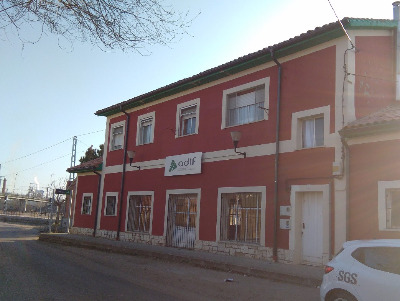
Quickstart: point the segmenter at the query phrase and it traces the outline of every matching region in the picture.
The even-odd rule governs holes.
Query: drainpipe
[[[96,208],[95,219],[94,226],[93,237],[96,237],[97,223],[99,207],[100,200],[100,196],[101,178],[101,173],[97,172],[98,171],[93,171],[95,174],[99,176],[99,179],[97,193],[97,198],[96,203],[97,201]]]
[[[277,226],[278,212],[278,178],[279,156],[279,141],[280,119],[280,109],[281,87],[281,72],[282,66],[277,60],[274,55],[273,49],[271,47],[270,51],[271,57],[275,63],[278,67],[278,82],[277,99],[276,122],[276,144],[275,157],[274,188],[274,218],[273,241],[273,259],[276,263],[278,261],[277,248],[277,235],[278,230]]]
[[[396,58],[395,56],[396,64],[396,101],[400,101],[400,29],[399,31],[400,25],[400,1],[397,1],[392,3],[393,7],[393,19],[398,22],[397,23],[396,38],[395,37],[396,43],[395,41],[396,51]]]
[[[350,236],[349,234],[351,229],[350,222],[349,217],[350,219],[350,150],[349,146],[345,137],[342,137],[341,139],[344,146],[345,152],[344,157],[345,155],[344,162],[344,169],[346,185],[346,241],[350,240]]]
[[[122,175],[121,183],[120,198],[120,202],[118,218],[117,240],[121,239],[120,238],[120,232],[122,217],[122,208],[124,193],[124,186],[125,178],[126,164],[127,150],[127,146],[129,130],[130,118],[129,114],[124,111],[122,105],[120,105],[120,111],[124,113],[127,117],[126,121],[124,148],[123,168]]]

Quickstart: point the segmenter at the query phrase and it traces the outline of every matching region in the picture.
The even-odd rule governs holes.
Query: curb
[[[78,247],[125,255],[155,258],[171,262],[183,263],[198,267],[220,271],[240,274],[277,281],[300,285],[310,287],[319,287],[321,283],[321,279],[318,279],[273,271],[269,271],[264,269],[259,269],[235,264],[188,256],[154,251],[131,248],[123,246],[116,246],[109,244],[75,239],[62,235],[57,235],[45,233],[39,234],[39,240],[44,242],[55,243],[63,245]]]

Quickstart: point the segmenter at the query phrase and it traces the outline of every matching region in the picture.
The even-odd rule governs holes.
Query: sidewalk
[[[312,287],[318,287],[322,281],[323,271],[323,267],[318,267],[268,262],[260,260],[223,255],[206,252],[142,244],[130,242],[112,240],[101,238],[95,238],[91,236],[64,234],[56,234],[42,233],[39,237],[40,241],[93,249],[110,252],[138,256],[154,257],[165,260],[190,264],[194,266],[223,271],[227,271],[257,277],[264,278]]]

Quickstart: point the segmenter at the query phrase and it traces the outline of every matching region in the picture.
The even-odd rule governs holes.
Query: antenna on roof
[[[331,0],[327,0],[333,11],[343,30],[351,44],[352,48],[356,48],[355,47],[351,39],[343,25],[341,21],[338,17],[335,10],[332,5],[330,1]]]

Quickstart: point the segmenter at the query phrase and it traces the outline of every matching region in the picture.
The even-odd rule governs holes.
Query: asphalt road
[[[23,225],[0,223],[0,300],[126,300],[260,300],[318,300],[319,294],[318,289],[282,283],[241,275],[198,268],[186,264],[172,263],[156,259],[116,254],[39,242],[37,228]],[[230,278],[234,281],[224,281]]]

